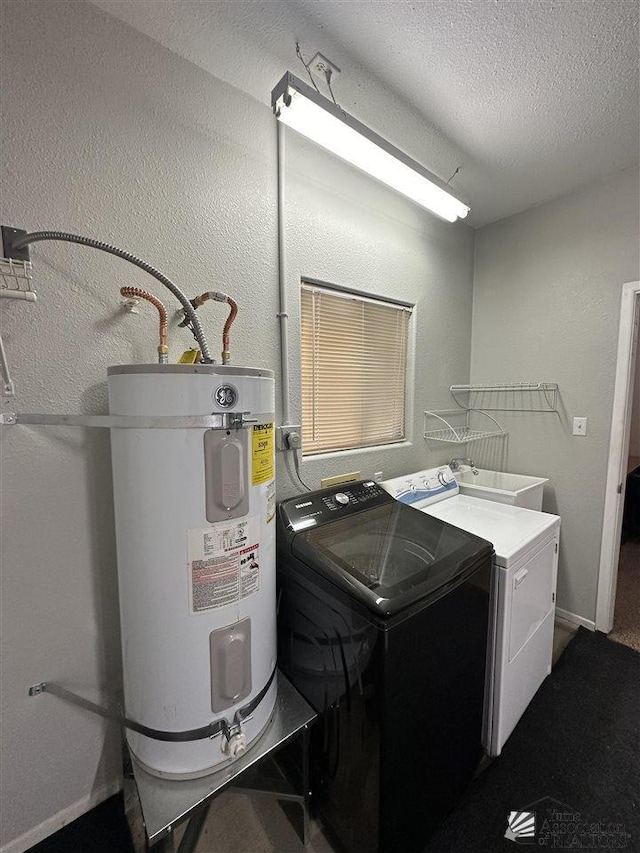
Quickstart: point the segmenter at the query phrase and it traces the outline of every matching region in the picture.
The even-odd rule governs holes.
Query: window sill
[[[405,440],[400,442],[389,444],[368,446],[368,447],[345,449],[345,450],[306,455],[302,455],[301,461],[307,463],[318,460],[319,461],[340,458],[344,458],[348,456],[355,456],[364,454],[378,452],[388,452],[399,449],[405,449],[412,446],[412,441]]]

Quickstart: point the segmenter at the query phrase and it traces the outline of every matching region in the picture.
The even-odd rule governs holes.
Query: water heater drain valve
[[[235,758],[241,755],[246,751],[247,743],[247,737],[245,733],[238,730],[229,729],[224,731],[221,740],[221,749],[224,754],[231,758]]]

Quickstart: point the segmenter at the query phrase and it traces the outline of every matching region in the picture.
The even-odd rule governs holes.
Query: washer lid
[[[496,562],[506,568],[510,566],[529,550],[542,538],[550,534],[560,521],[559,516],[463,495],[459,495],[434,504],[420,510],[423,514],[440,519],[475,534],[493,543]]]
[[[381,615],[391,615],[419,601],[426,603],[436,599],[471,575],[484,560],[490,559],[492,548],[488,542],[434,518],[428,519],[414,509],[392,500],[381,505],[296,533],[291,542],[292,552],[307,565],[364,602],[369,609]]]

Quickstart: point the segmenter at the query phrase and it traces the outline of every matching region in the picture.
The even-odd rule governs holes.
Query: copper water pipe
[[[230,329],[236,317],[238,308],[237,303],[231,297],[227,297],[227,301],[230,307],[230,312],[223,328],[223,340],[222,363],[225,364],[230,361]]]
[[[202,294],[191,300],[192,306],[196,309],[209,300],[224,302],[228,303],[230,307],[230,312],[228,316],[223,329],[222,352],[222,364],[228,364],[230,360],[230,330],[237,314],[238,308],[237,304],[234,299],[222,292],[210,291]],[[185,325],[188,321],[186,319],[179,325]]]
[[[166,309],[163,303],[149,292],[141,288],[127,286],[121,288],[120,292],[123,297],[135,299],[137,298],[144,299],[156,307],[159,313],[159,345],[157,349],[159,358],[159,363],[168,363],[168,318]]]

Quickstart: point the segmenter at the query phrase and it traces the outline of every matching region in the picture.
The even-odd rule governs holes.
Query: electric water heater
[[[143,365],[112,366],[108,371],[110,415],[123,416],[121,426],[112,427],[111,435],[125,702],[125,716],[139,725],[127,728],[128,745],[138,763],[154,775],[181,778],[202,776],[237,757],[259,736],[269,721],[276,699],[274,379],[271,371],[209,364]]]

